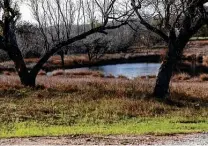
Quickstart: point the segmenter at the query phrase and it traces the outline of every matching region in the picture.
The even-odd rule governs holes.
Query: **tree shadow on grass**
[[[162,102],[166,104],[171,106],[182,107],[195,107],[193,108],[207,107],[208,109],[208,98],[203,98],[191,96],[188,96],[184,93],[172,92],[170,96],[167,98],[163,100],[161,99],[156,99],[160,102]]]

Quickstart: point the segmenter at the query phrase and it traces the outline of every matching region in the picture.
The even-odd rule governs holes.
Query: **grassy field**
[[[0,137],[17,137],[40,136],[51,136],[75,134],[99,134],[103,135],[114,134],[151,134],[160,135],[178,133],[187,133],[208,131],[208,82],[201,79],[190,80],[186,74],[182,74],[174,77],[171,86],[171,95],[169,100],[161,101],[153,98],[151,94],[153,89],[155,79],[147,79],[137,78],[134,80],[129,80],[125,78],[105,78],[91,74],[86,74],[81,76],[74,74],[59,75],[50,77],[44,76],[38,76],[37,81],[39,85],[36,89],[26,88],[21,86],[18,77],[14,75],[10,76],[6,75],[0,75]]]

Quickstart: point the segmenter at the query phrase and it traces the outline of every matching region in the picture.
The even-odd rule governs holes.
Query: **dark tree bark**
[[[146,2],[140,1],[131,0],[133,9],[134,8],[135,12],[139,19],[141,24],[145,26],[150,31],[155,33],[161,37],[168,45],[168,52],[159,70],[158,76],[157,78],[155,87],[153,92],[156,97],[163,99],[168,96],[169,90],[169,84],[172,76],[173,70],[176,66],[178,61],[180,61],[184,48],[192,36],[197,33],[197,32],[204,24],[208,24],[208,16],[207,7],[204,5],[208,0],[196,0],[178,1],[177,5],[174,1],[157,1],[157,4],[153,3],[149,3],[148,5],[155,9],[152,14],[156,16],[157,13],[159,17],[156,18],[157,22],[156,24],[150,22],[146,20],[145,14],[142,14],[140,10],[143,9],[144,5],[141,5]],[[163,5],[165,9],[161,9]],[[160,15],[164,13],[166,15]]]
[[[169,45],[168,50],[169,50],[159,70],[158,75],[156,80],[156,84],[154,90],[154,95],[159,98],[164,98],[168,96],[169,94],[169,86],[173,71],[176,66],[177,63],[180,59],[181,55],[180,55],[181,53],[177,51],[179,50],[175,44],[171,42]]]
[[[175,64],[171,61],[169,60],[167,61],[162,63],[161,67],[160,67],[156,82],[156,84],[154,90],[154,96],[155,96],[159,98],[166,98],[169,94],[169,84],[171,79],[172,73],[173,68]]]
[[[60,55],[61,59],[62,68],[64,69],[65,64],[64,59],[64,50],[60,51],[56,54]]]

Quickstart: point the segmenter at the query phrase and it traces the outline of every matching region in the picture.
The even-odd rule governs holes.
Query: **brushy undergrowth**
[[[191,76],[189,74],[185,73],[181,73],[177,74],[173,76],[173,80],[182,80],[182,81],[191,79]]]
[[[208,81],[208,74],[201,74],[199,78],[200,78],[201,81]]]
[[[38,123],[37,125],[44,127],[68,127],[69,129],[77,126],[90,125],[92,127],[96,125],[114,125],[118,123],[138,120],[149,119],[157,120],[159,118],[166,119],[170,119],[170,116],[173,120],[169,120],[169,127],[167,127],[166,132],[170,129],[174,122],[183,126],[183,124],[200,124],[192,131],[203,131],[203,126],[208,131],[208,111],[208,97],[207,82],[192,83],[172,83],[171,88],[171,93],[169,100],[163,101],[158,100],[152,97],[152,92],[154,83],[154,79],[142,79],[128,80],[120,78],[89,78],[69,78],[62,76],[58,77],[54,76],[50,77],[44,76],[39,76],[36,82],[40,85],[35,89],[27,88],[21,86],[17,77],[15,76],[1,76],[0,81],[0,128],[6,129],[0,136],[5,136],[6,131],[17,126],[22,123]],[[63,134],[73,134],[73,130],[68,132]],[[177,133],[177,129],[172,130]],[[85,133],[94,133],[92,131]],[[154,122],[150,122],[150,126]],[[16,136],[14,131],[13,136]],[[175,120],[182,118],[182,120]],[[155,131],[148,131],[151,133]],[[30,126],[26,128],[30,129]],[[182,132],[179,129],[178,132]],[[37,131],[37,126],[35,127]],[[145,133],[144,131],[140,133]],[[11,132],[8,131],[12,135]]]

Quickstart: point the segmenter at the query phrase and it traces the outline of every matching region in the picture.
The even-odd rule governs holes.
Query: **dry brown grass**
[[[40,70],[38,74],[38,75],[43,76],[48,74],[45,72],[46,71]]]
[[[173,80],[178,80],[183,81],[191,79],[191,76],[189,74],[185,73],[181,73],[177,74],[173,76]]]
[[[55,70],[52,72],[52,76],[58,76],[66,74],[65,73],[65,71],[60,69],[59,70]]]
[[[24,59],[26,63],[35,63],[39,61],[39,58],[26,58],[28,59]]]
[[[105,78],[115,78],[115,76],[111,74],[109,74],[105,76],[107,77]]]
[[[101,77],[101,78],[105,77],[104,73],[102,72],[97,71],[91,75],[94,77]]]
[[[113,123],[124,119],[138,117],[147,117],[164,116],[169,115],[191,117],[196,114],[204,117],[208,116],[207,110],[208,98],[208,82],[180,82],[182,83],[174,82],[171,85],[171,94],[170,98],[172,102],[161,102],[152,98],[152,91],[155,84],[153,80],[141,79],[138,78],[134,80],[127,80],[116,78],[96,78],[90,77],[86,78],[82,77],[78,78],[69,78],[65,76],[53,76],[49,77],[45,76],[38,76],[37,81],[41,88],[33,89],[22,87],[17,76],[2,76],[0,78],[0,121],[10,121],[17,119],[20,121],[34,120],[43,121],[48,124],[69,125],[73,125],[80,121],[85,121],[95,123]]]
[[[98,71],[93,71],[86,69],[72,69],[64,71],[65,70],[58,69],[60,70],[55,70],[52,72],[52,76],[60,76],[64,75],[68,77],[75,77],[77,78],[90,76],[93,77],[104,77],[104,74],[102,72]]]
[[[12,75],[12,73],[7,71],[4,71],[3,74],[8,76]]]
[[[64,61],[65,59],[65,65],[67,66],[79,64],[88,64],[89,62],[89,58],[88,60],[87,55],[80,55],[74,56],[76,55],[71,55],[69,56],[65,56]],[[48,62],[49,63],[56,65],[61,65],[61,60],[60,56],[54,56],[50,58]]]
[[[203,64],[208,64],[208,56],[203,56]]]
[[[123,75],[119,75],[118,78],[121,79],[127,79],[128,81],[128,78],[127,77]]]

